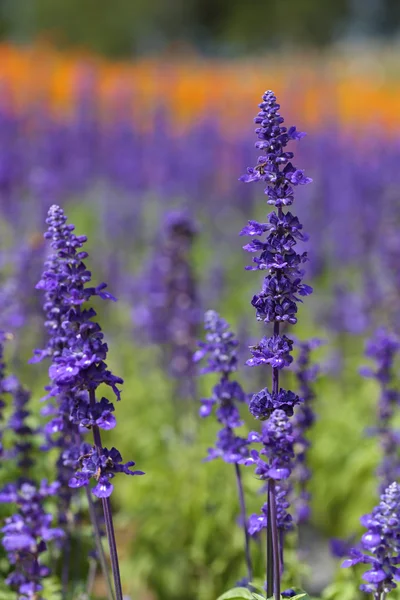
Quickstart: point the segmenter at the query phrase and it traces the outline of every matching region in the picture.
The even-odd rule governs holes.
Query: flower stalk
[[[86,240],[86,236],[75,236],[73,225],[69,225],[62,209],[53,205],[49,210],[47,221],[48,227],[45,238],[50,239],[53,252],[46,264],[46,268],[37,287],[46,291],[45,309],[48,316],[47,326],[50,332],[49,340],[45,350],[35,352],[39,360],[45,356],[51,356],[49,396],[59,398],[62,412],[52,421],[66,426],[68,422],[75,432],[93,431],[94,447],[82,440],[79,435],[72,438],[71,443],[61,454],[61,464],[70,469],[67,485],[73,489],[84,487],[89,489],[91,480],[95,481],[94,487],[90,488],[92,493],[102,501],[117,600],[122,600],[122,590],[114,528],[113,524],[110,499],[114,487],[111,481],[117,473],[132,475],[142,475],[143,471],[133,471],[134,461],[123,463],[121,453],[115,448],[108,449],[102,446],[100,429],[109,430],[115,427],[114,406],[106,397],[96,398],[96,389],[103,384],[111,389],[119,401],[120,393],[118,386],[124,382],[109,370],[105,361],[108,350],[100,325],[92,320],[96,315],[94,309],[86,306],[93,296],[115,300],[106,290],[106,283],[90,288],[91,275],[83,261],[89,256],[81,249]]]
[[[237,350],[238,343],[227,322],[214,311],[208,310],[205,315],[206,341],[197,343],[200,348],[194,355],[194,362],[207,358],[207,365],[201,369],[200,373],[218,373],[220,377],[218,384],[214,386],[211,398],[202,399],[199,413],[202,418],[210,416],[215,406],[217,420],[222,425],[215,447],[209,448],[207,460],[219,458],[230,464],[234,464],[236,481],[238,492],[240,511],[240,519],[244,532],[244,550],[247,569],[247,582],[252,581],[253,573],[244,493],[240,467],[240,463],[248,457],[248,440],[235,434],[235,429],[243,424],[239,411],[239,404],[245,402],[247,398],[242,388],[238,382],[231,379],[231,374],[237,370]]]
[[[265,193],[268,198],[267,203],[276,207],[268,215],[266,224],[251,220],[240,234],[255,238],[243,248],[257,255],[253,259],[253,265],[245,269],[267,271],[261,291],[252,298],[251,304],[256,310],[256,319],[267,324],[273,324],[272,336],[262,338],[258,344],[250,348],[252,356],[246,363],[250,366],[269,365],[272,369],[272,391],[266,388],[254,395],[249,404],[249,410],[254,417],[263,421],[262,433],[250,432],[249,441],[262,444],[261,451],[252,450],[245,464],[254,465],[256,475],[266,482],[267,502],[262,508],[262,515],[251,515],[249,522],[249,532],[253,535],[265,528],[267,540],[267,598],[274,594],[276,600],[280,600],[280,579],[283,562],[282,544],[285,532],[292,528],[292,516],[288,513],[290,485],[288,481],[293,468],[294,452],[294,434],[290,420],[295,406],[302,400],[293,392],[279,388],[280,370],[290,365],[293,360],[291,353],[294,342],[281,332],[281,324],[295,324],[299,296],[308,296],[313,289],[302,283],[303,271],[301,266],[307,259],[307,253],[298,254],[295,249],[297,240],[306,241],[299,219],[290,212],[285,213],[283,208],[294,203],[294,187],[310,183],[311,179],[291,163],[293,152],[285,150],[289,141],[301,139],[305,134],[297,131],[295,127],[285,128],[274,93],[267,90],[259,106],[260,111],[255,119],[258,140],[256,147],[265,152],[240,180],[246,182],[262,181],[266,183]],[[266,240],[257,239],[266,234]]]

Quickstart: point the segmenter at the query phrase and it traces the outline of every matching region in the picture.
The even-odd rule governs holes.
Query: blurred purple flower
[[[398,586],[393,582],[399,578],[400,555],[400,485],[394,482],[388,486],[381,496],[379,505],[374,508],[371,514],[364,515],[361,519],[361,524],[368,530],[361,538],[360,545],[350,550],[348,559],[343,562],[342,567],[350,567],[360,563],[368,564],[371,568],[363,574],[363,579],[368,583],[360,585],[360,590],[367,593],[372,593],[375,599],[381,598]]]

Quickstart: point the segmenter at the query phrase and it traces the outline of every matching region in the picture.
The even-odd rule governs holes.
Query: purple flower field
[[[211,114],[177,134],[169,114],[160,104],[149,130],[121,115],[100,119],[93,98],[80,98],[72,118],[56,117],[39,108],[22,114],[0,113],[0,416],[1,599],[224,600],[275,598],[362,599],[367,592],[375,600],[395,599],[400,570],[400,453],[398,355],[400,348],[400,145],[397,138],[378,128],[352,134],[333,123],[307,134],[284,120],[285,110],[271,90],[263,94],[255,120],[255,149],[252,127],[227,132]]]

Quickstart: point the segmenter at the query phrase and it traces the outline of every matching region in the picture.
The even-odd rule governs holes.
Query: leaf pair
[[[221,595],[217,600],[266,600],[264,595],[257,592],[252,592],[248,589],[243,587],[238,587],[230,590]],[[304,592],[292,597],[290,600],[310,600],[309,596]],[[258,586],[252,586],[257,588],[260,592],[263,589]],[[281,596],[281,600],[287,600]],[[272,598],[267,600],[273,600],[273,596]]]

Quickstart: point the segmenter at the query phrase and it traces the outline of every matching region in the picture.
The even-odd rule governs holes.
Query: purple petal
[[[112,493],[114,487],[110,482],[107,477],[100,477],[98,484],[94,487],[93,486],[92,492],[96,497],[101,498],[105,498],[109,497]]]
[[[366,571],[363,575],[363,579],[370,583],[378,583],[386,579],[387,575],[382,569],[373,569],[369,571]]]

